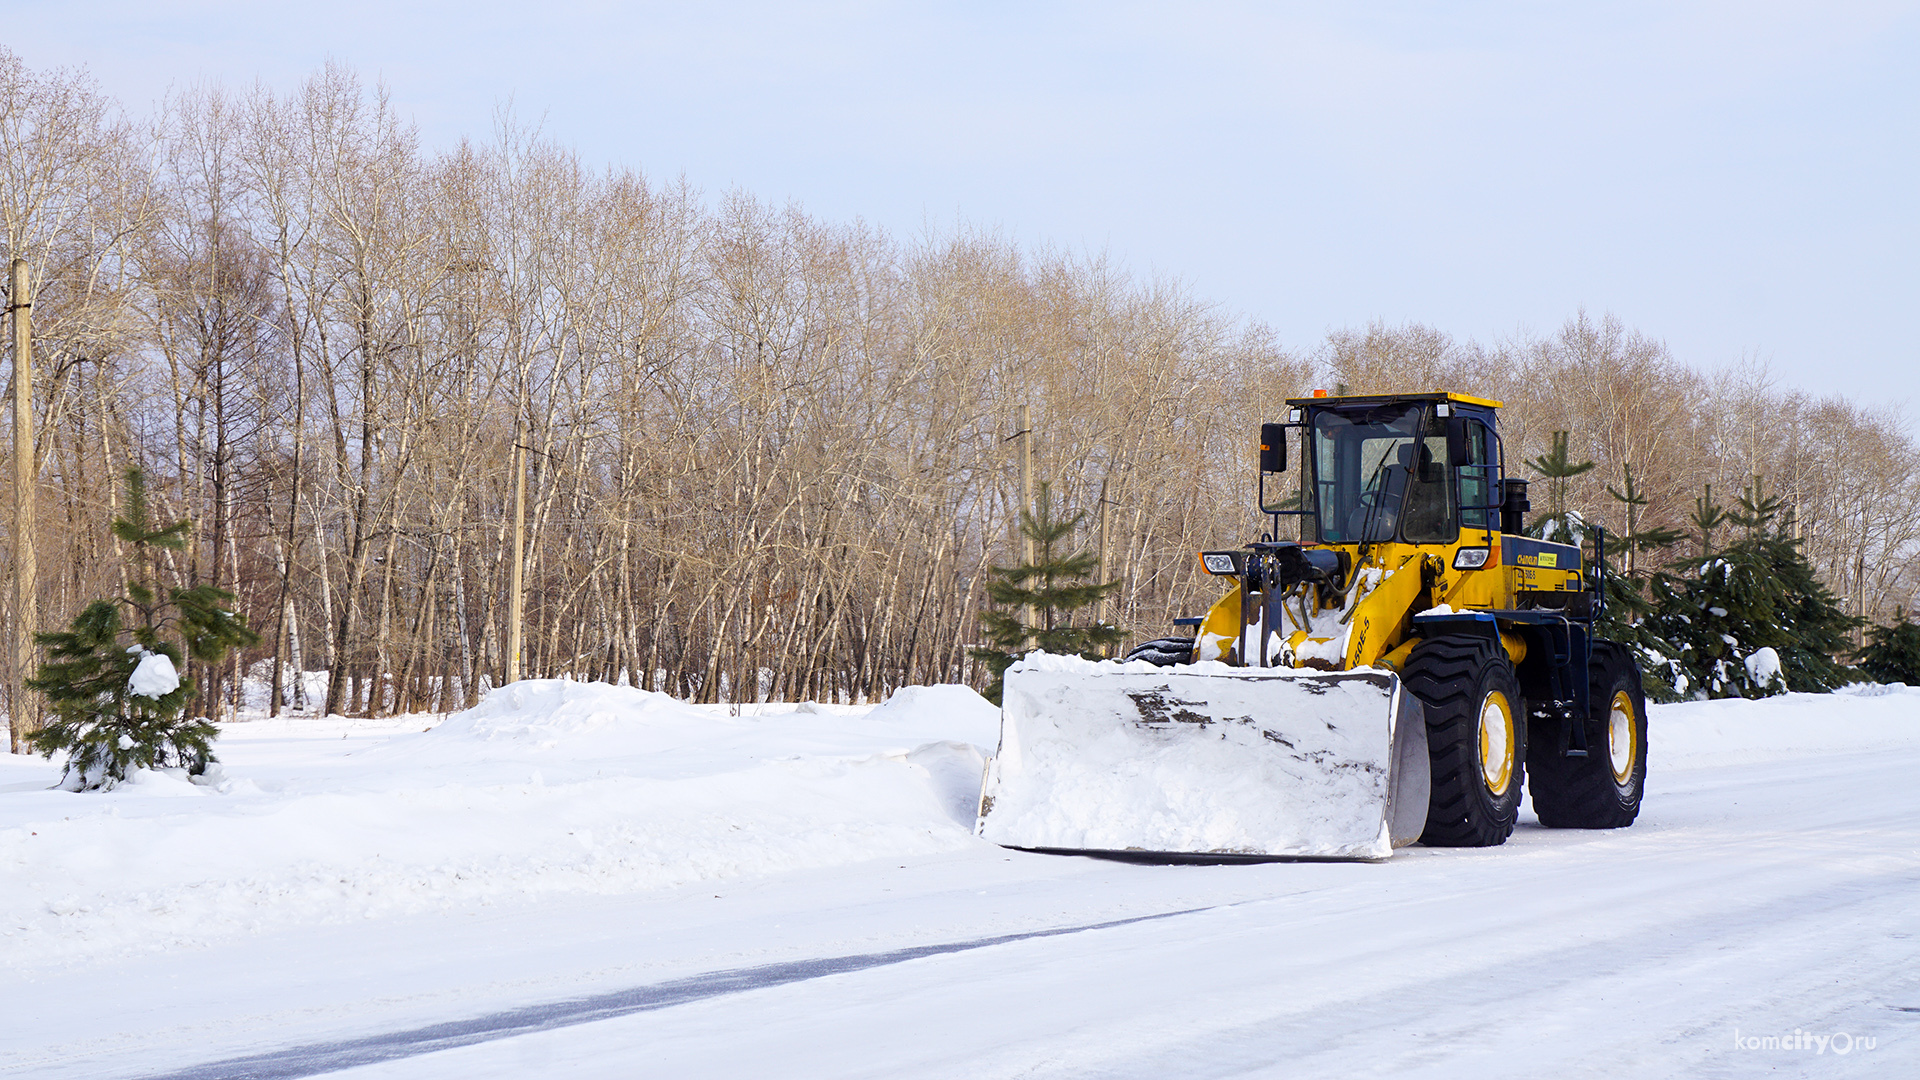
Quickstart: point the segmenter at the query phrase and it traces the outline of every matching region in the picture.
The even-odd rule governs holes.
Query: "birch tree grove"
[[[113,478],[142,467],[159,516],[196,522],[169,573],[232,591],[261,644],[197,678],[204,715],[228,715],[249,691],[265,706],[369,714],[468,707],[508,671],[517,460],[526,463],[522,676],[606,679],[709,701],[875,699],[906,683],[985,681],[970,660],[989,567],[1011,561],[1019,498],[1013,416],[1030,407],[1039,475],[1094,527],[1082,537],[1121,585],[1106,614],[1137,638],[1159,637],[1214,596],[1192,553],[1259,537],[1253,474],[1258,424],[1316,386],[1376,391],[1446,387],[1506,400],[1506,456],[1514,469],[1560,429],[1600,468],[1574,481],[1573,504],[1611,525],[1619,507],[1604,492],[1630,466],[1652,524],[1679,524],[1703,483],[1734,492],[1757,477],[1792,506],[1810,554],[1833,588],[1873,616],[1912,602],[1920,537],[1920,455],[1897,414],[1777,390],[1759,368],[1703,376],[1615,319],[1578,313],[1553,335],[1480,345],[1421,326],[1355,328],[1299,352],[1167,281],[1141,281],[1097,257],[1021,249],[993,232],[965,229],[909,242],[736,192],[715,197],[627,169],[598,172],[512,118],[448,151],[429,152],[381,91],[332,66],[289,93],[181,92],[136,125],[72,72],[35,73],[0,51],[0,216],[7,256],[28,259],[35,291],[39,624],[54,627],[119,586],[106,526],[119,510]]]

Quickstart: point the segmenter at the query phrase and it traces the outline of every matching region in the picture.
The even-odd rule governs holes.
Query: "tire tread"
[[[1526,725],[1525,710],[1511,664],[1501,647],[1490,640],[1474,637],[1440,637],[1424,642],[1414,650],[1404,670],[1403,682],[1425,707],[1432,774],[1428,819],[1420,841],[1430,846],[1467,847],[1497,846],[1512,834],[1524,778]],[[1515,747],[1514,773],[1505,796],[1492,796],[1481,777],[1478,755],[1479,704],[1490,680],[1498,681],[1513,712]]]
[[[1531,799],[1541,825],[1553,828],[1612,829],[1630,826],[1637,818],[1644,790],[1647,743],[1647,718],[1639,668],[1627,650],[1612,641],[1597,641],[1589,665],[1590,718],[1598,729],[1597,738],[1590,737],[1588,758],[1566,758],[1558,752],[1559,739],[1550,739],[1537,748],[1529,762]],[[1629,692],[1636,706],[1638,745],[1633,777],[1625,790],[1615,781],[1606,751],[1606,722],[1614,694],[1623,689]]]

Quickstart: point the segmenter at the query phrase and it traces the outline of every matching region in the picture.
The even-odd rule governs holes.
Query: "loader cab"
[[[1378,543],[1455,544],[1463,529],[1496,529],[1500,484],[1499,448],[1494,426],[1494,403],[1440,393],[1424,395],[1294,399],[1288,421],[1301,432],[1300,490],[1294,507],[1263,506],[1267,511],[1299,514],[1303,542],[1341,545]]]

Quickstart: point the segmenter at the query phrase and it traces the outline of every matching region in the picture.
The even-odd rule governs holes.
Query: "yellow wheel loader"
[[[1381,859],[1414,840],[1433,846],[1492,846],[1511,835],[1525,783],[1543,826],[1611,829],[1631,824],[1639,810],[1646,765],[1646,716],[1639,669],[1629,649],[1593,636],[1604,602],[1605,534],[1595,530],[1596,559],[1589,568],[1580,547],[1522,536],[1527,481],[1507,476],[1495,401],[1449,392],[1289,400],[1286,422],[1262,424],[1259,491],[1272,531],[1243,549],[1200,552],[1204,569],[1230,587],[1202,618],[1179,620],[1192,634],[1144,643],[1119,662],[1031,653],[1005,673],[1001,737],[983,786],[976,832],[1003,847],[1155,860]],[[1297,540],[1277,540],[1287,518],[1297,523]],[[1288,443],[1302,450],[1290,474]]]

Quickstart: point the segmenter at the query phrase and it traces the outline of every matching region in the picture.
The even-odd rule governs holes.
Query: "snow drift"
[[[913,688],[860,716],[774,706],[740,717],[636,689],[553,680],[502,686],[478,707],[423,732],[417,728],[342,752],[352,721],[279,720],[230,725],[221,748],[229,775],[210,787],[155,773],[110,794],[81,795],[45,790],[45,782],[7,784],[0,823],[0,964],[22,966],[168,948],[239,932],[486,904],[523,902],[558,893],[623,893],[968,846],[985,745],[991,746],[998,711],[964,687]],[[331,723],[335,742],[312,738],[304,759],[279,767],[250,760],[248,736],[300,734]],[[50,774],[58,766],[15,757],[9,781],[25,766]]]

